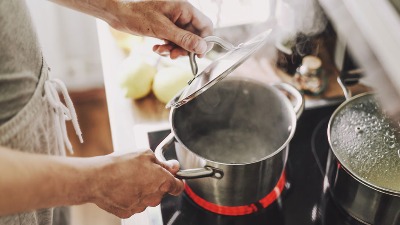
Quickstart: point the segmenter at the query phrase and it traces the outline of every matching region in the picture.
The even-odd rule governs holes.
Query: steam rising
[[[304,49],[314,47],[312,46],[306,46],[303,44],[307,43],[310,38],[320,33],[326,28],[327,20],[321,8],[315,0],[305,0],[301,1],[293,0],[274,0],[276,3],[275,13],[271,19],[275,20],[273,24],[275,31],[275,46],[280,50],[288,55],[295,54],[304,55],[305,53]],[[295,52],[291,51],[295,48]],[[299,39],[301,40],[299,44]]]
[[[309,36],[315,35],[323,31],[326,25],[327,21],[325,16],[322,10],[318,4],[315,0],[304,0],[300,1],[296,0],[280,0],[276,6],[276,11],[275,15],[277,22],[277,28],[283,32],[285,32],[290,35],[294,35],[300,33]]]
[[[225,78],[193,100],[177,109],[175,112],[174,121],[175,133],[185,145],[193,152],[209,160],[225,163],[249,163],[258,161],[273,154],[283,145],[290,136],[293,131],[287,128],[292,126],[293,119],[287,105],[282,100],[282,96],[276,93],[273,88],[243,79],[235,79]]]
[[[324,31],[327,24],[327,18],[316,0],[269,0],[269,8],[265,9],[265,13],[269,15],[267,21],[261,23],[234,27],[220,28],[216,29],[216,35],[221,37],[235,44],[238,44],[247,40],[261,33],[262,32],[272,28],[272,32],[270,38],[270,43],[263,52],[264,57],[272,58],[276,56],[275,47],[287,54],[298,54],[303,55],[304,45],[298,45],[299,39],[300,36],[300,42],[307,42],[308,39]],[[275,50],[270,50],[272,46]],[[242,12],[245,13],[252,13],[250,12]],[[294,48],[295,52],[292,51]]]

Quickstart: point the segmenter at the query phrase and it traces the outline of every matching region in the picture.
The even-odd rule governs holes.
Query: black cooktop
[[[267,225],[361,225],[361,223],[351,217],[337,205],[336,205],[329,192],[329,185],[324,180],[326,159],[329,151],[329,146],[327,138],[327,127],[330,116],[337,106],[338,105],[305,110],[298,122],[296,133],[290,144],[288,160],[286,169],[287,177],[287,182],[284,190],[279,199],[268,207],[254,214],[242,216],[225,216],[216,214],[203,209],[198,206],[184,193],[177,197],[171,196],[167,196],[162,200],[161,205],[162,220],[164,225],[239,225],[244,224],[248,225],[252,224],[256,225],[260,224]],[[155,149],[158,144],[169,134],[170,130],[163,130],[148,133],[149,142],[151,149]],[[173,149],[167,152],[166,158],[175,158]]]

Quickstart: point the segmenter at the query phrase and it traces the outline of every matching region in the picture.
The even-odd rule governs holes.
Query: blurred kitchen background
[[[328,0],[313,1],[312,0],[192,0],[190,2],[213,20],[216,35],[237,44],[272,26],[276,29],[273,40],[256,59],[250,59],[242,68],[250,67],[259,74],[268,73],[260,79],[269,82],[281,80],[291,83],[303,90],[307,96],[309,108],[313,104],[324,104],[324,100],[343,99],[343,93],[336,80],[346,66],[350,66],[347,60],[349,49],[341,45],[343,41],[334,30],[334,24],[330,23],[320,5],[331,10],[328,14],[337,21],[348,19],[347,14],[339,14],[341,5],[337,6]],[[85,157],[108,154],[113,151],[109,119],[104,84],[102,59],[100,50],[102,46],[99,28],[104,26],[94,18],[46,1],[26,1],[30,9],[46,59],[51,69],[52,76],[63,80],[67,86],[76,109],[83,134],[85,143],[80,145],[73,132],[69,132],[76,156]],[[157,41],[150,38],[139,38],[108,29],[126,59],[129,55],[150,57],[155,61],[160,60],[157,55],[151,52],[151,45]],[[99,209],[95,205],[72,206],[72,224],[77,225],[95,224],[100,225],[116,225],[122,223],[118,218]],[[301,81],[298,68],[303,65],[319,73],[309,81]],[[354,86],[355,93],[370,89],[368,80]],[[359,6],[349,4],[344,7],[347,11],[365,9],[365,4],[361,2]],[[384,9],[378,7],[376,11],[366,15],[386,15]],[[395,6],[388,11],[399,8],[399,1],[394,0],[389,3]],[[352,62],[348,72],[359,68]],[[175,62],[188,65],[188,59]],[[381,3],[372,0],[372,7]],[[346,29],[353,29],[351,21]],[[306,56],[311,56],[308,61],[302,61]],[[155,99],[154,95],[150,94],[146,98]],[[346,41],[358,42],[347,37]],[[244,73],[241,66],[237,73]],[[375,40],[366,40],[370,43],[375,43]],[[114,71],[118,80],[118,71]],[[363,51],[355,54],[363,55]],[[361,20],[356,18],[355,23]],[[384,49],[385,45],[378,48]]]

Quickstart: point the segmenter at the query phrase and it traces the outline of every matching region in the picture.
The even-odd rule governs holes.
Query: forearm
[[[80,204],[87,202],[90,195],[91,184],[92,174],[96,174],[95,159],[70,158],[23,153],[5,148],[0,146],[0,215],[5,215],[23,211],[28,211],[33,209],[44,208],[63,205]]]
[[[116,19],[114,13],[116,6],[117,8],[116,1],[114,0],[49,0],[53,2],[84,13],[104,20],[107,22],[112,23],[114,19],[115,21]]]

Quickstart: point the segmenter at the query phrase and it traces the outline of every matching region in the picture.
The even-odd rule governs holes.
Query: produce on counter
[[[137,60],[129,58],[122,63],[120,70],[120,77],[122,80],[121,86],[125,92],[125,97],[136,99],[142,98],[148,95],[151,91],[153,79],[157,71],[156,67],[151,65],[143,60]]]
[[[169,102],[177,93],[187,86],[189,80],[193,79],[193,75],[187,57],[183,57],[173,60],[161,57],[157,58],[150,54],[147,55],[142,52],[141,54],[132,55],[125,59],[120,66],[119,73],[122,88],[125,92],[125,97],[129,98],[138,99],[145,97],[153,90],[154,95],[160,102],[165,103]],[[210,64],[210,60],[203,58],[198,60],[199,71],[203,71],[205,67]]]
[[[111,27],[109,28],[111,32],[111,33],[114,38],[116,42],[118,47],[127,55],[129,55],[134,46],[137,46],[144,42],[144,37],[132,35],[128,33],[117,30]]]
[[[164,103],[166,103],[172,99],[176,94],[186,86],[188,81],[194,77],[190,70],[177,66],[173,67],[168,67],[160,69],[154,77],[154,81],[152,86],[153,92],[158,100]]]

